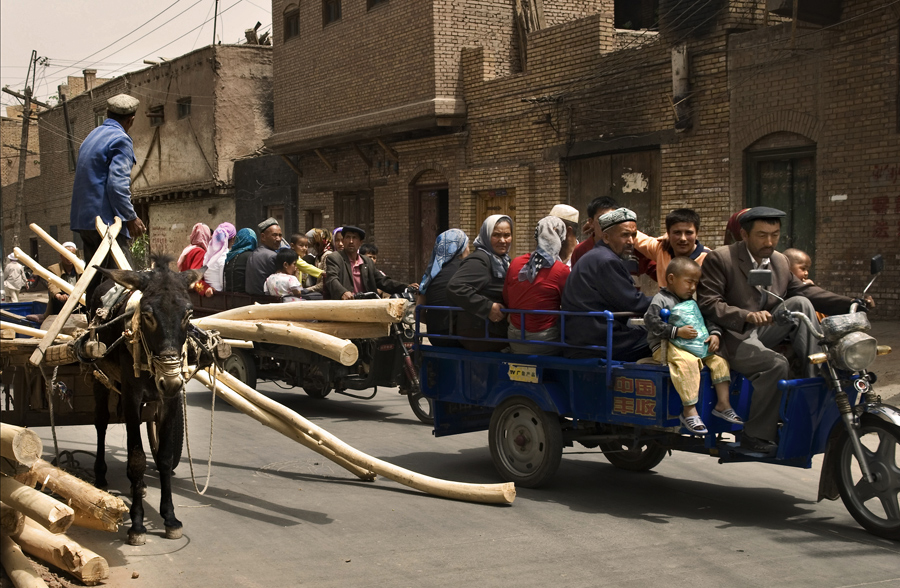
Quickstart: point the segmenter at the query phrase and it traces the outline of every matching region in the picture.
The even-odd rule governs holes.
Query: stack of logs
[[[115,532],[128,509],[122,500],[94,487],[42,460],[42,441],[33,431],[4,423],[0,428],[0,454],[4,459],[4,473],[0,475],[0,524],[3,532],[0,538],[0,560],[16,588],[47,586],[23,552],[67,572],[86,585],[94,585],[109,577],[109,568],[106,559],[64,535],[71,525]],[[34,487],[39,486],[61,497],[64,503]]]

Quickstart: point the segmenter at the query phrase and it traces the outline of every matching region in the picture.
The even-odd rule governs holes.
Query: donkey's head
[[[142,295],[139,307],[140,317],[140,333],[149,355],[147,359],[158,389],[164,396],[170,396],[179,392],[183,383],[181,372],[182,353],[193,308],[188,295],[189,288],[202,278],[206,268],[173,273],[168,267],[172,260],[169,256],[153,256],[153,266],[150,271],[140,272],[125,270],[99,270],[106,276],[129,289],[141,291]]]

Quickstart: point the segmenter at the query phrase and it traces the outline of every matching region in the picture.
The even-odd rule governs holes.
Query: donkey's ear
[[[137,272],[129,270],[111,270],[97,266],[94,266],[102,275],[131,290],[142,290],[149,284],[149,274],[142,272]]]
[[[187,289],[192,288],[197,282],[201,280],[208,267],[204,266],[198,269],[188,270],[180,272],[181,277]]]

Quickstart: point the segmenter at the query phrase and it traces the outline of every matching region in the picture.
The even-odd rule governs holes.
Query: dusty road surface
[[[820,461],[810,470],[752,464],[719,465],[714,458],[678,453],[665,459],[653,472],[638,474],[617,470],[596,453],[570,447],[552,484],[539,490],[520,489],[513,506],[486,506],[434,498],[383,479],[368,484],[217,400],[214,418],[212,478],[203,497],[193,490],[186,450],[174,481],[176,514],[184,524],[184,538],[166,541],[158,513],[159,487],[152,465],[148,471],[147,544],[139,547],[125,545],[126,525],[116,535],[73,528],[70,535],[109,559],[112,586],[214,588],[300,586],[331,587],[366,586],[576,586],[795,587],[900,586],[900,543],[878,539],[859,527],[839,501],[815,503]],[[360,449],[410,469],[436,477],[477,483],[497,483],[484,432],[436,439],[428,427],[417,422],[404,399],[393,390],[381,390],[374,400],[360,401],[338,396],[319,400],[263,382],[260,389]],[[189,386],[189,439],[199,486],[204,482],[209,437],[211,393],[194,383]],[[113,491],[127,492],[124,425],[114,425],[108,434],[109,478]],[[94,451],[93,427],[58,428],[60,450]],[[46,454],[54,451],[50,428],[40,428]],[[74,456],[90,470],[92,457],[78,452]]]

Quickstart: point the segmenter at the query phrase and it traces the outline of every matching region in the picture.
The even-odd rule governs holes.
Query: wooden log
[[[20,334],[31,336],[31,337],[42,338],[47,334],[47,331],[21,325],[0,321],[0,327],[12,330]],[[70,340],[74,338],[69,335],[58,333],[55,337],[60,340]]]
[[[363,468],[407,486],[435,495],[458,500],[488,503],[512,503],[516,494],[514,483],[496,484],[469,484],[442,480],[419,474],[373,457],[355,449],[295,412],[259,393],[226,372],[218,376],[224,383],[253,404],[276,416],[293,427],[298,429],[331,450],[337,455]]]
[[[17,247],[14,247],[14,252],[18,260],[32,269],[33,272],[46,281],[52,283],[68,294],[71,294],[74,289],[73,285],[60,278],[48,270]],[[86,304],[86,298],[82,295],[79,300],[82,304]]]
[[[359,467],[334,454],[334,452],[323,446],[298,429],[292,427],[278,418],[248,401],[222,382],[218,375],[215,388],[213,388],[212,380],[208,371],[199,371],[194,377],[209,388],[231,405],[263,424],[296,441],[340,465],[361,479],[368,481],[374,480],[375,476],[374,472]]]
[[[79,272],[84,272],[84,261],[64,247],[57,241],[43,230],[40,226],[35,223],[32,223],[28,226],[49,245],[64,257],[71,263],[76,266]]]
[[[8,535],[4,534],[0,538],[0,560],[6,572],[15,588],[48,588],[46,584],[34,568],[31,562],[23,553],[21,547],[12,540]]]
[[[11,534],[20,532],[24,525],[24,515],[19,511],[4,503],[0,502],[0,528],[7,534]]]
[[[390,325],[386,323],[328,322],[299,322],[260,320],[256,323],[267,324],[278,324],[299,327],[331,335],[343,339],[367,339],[385,337],[390,335]]]
[[[247,321],[224,320],[208,317],[194,321],[196,325],[205,329],[213,329],[219,331],[222,336],[261,342],[287,345],[312,351],[348,366],[354,364],[358,358],[358,350],[352,342],[301,327],[284,324],[269,324]]]
[[[64,533],[71,525],[74,519],[74,511],[68,506],[48,495],[7,476],[2,476],[0,480],[0,500],[38,522],[52,533]]]
[[[115,217],[114,224],[109,227],[95,254],[86,266],[85,271],[78,280],[73,291],[54,322],[42,340],[38,347],[32,354],[28,361],[34,365],[40,365],[47,348],[52,344],[62,329],[75,307],[78,301],[85,292],[98,270],[93,266],[103,263],[122,226],[121,218]]]
[[[126,270],[130,270],[132,269],[125,255],[117,241],[113,241],[111,244],[109,253],[113,260],[120,269]],[[99,216],[95,218],[96,231],[102,235],[107,231],[107,226],[103,220]]]
[[[0,339],[4,339],[9,340],[15,339],[16,333],[14,330],[5,328],[0,328]]]
[[[238,320],[282,320],[286,321],[313,320],[339,322],[396,323],[402,319],[409,302],[403,299],[378,299],[380,300],[316,301],[305,301],[245,306],[224,311],[211,316],[208,318]]]
[[[94,585],[109,577],[109,567],[105,558],[82,546],[65,535],[58,535],[50,533],[34,521],[26,517],[25,524],[23,531],[12,536],[25,552],[43,561],[51,564],[73,575],[86,585]]]
[[[235,339],[224,339],[223,337],[223,342],[229,345],[233,348],[247,348],[252,349],[254,345],[252,341],[241,340]]]
[[[20,475],[16,478],[25,485],[32,486],[39,484],[43,487],[62,497],[70,507],[74,509],[76,513],[80,511],[108,524],[119,524],[130,510],[121,499],[93,486],[88,483],[39,458],[25,474]]]
[[[30,467],[40,459],[43,450],[41,438],[32,430],[5,423],[0,423],[0,456],[9,459],[14,460],[23,465]]]
[[[75,510],[73,525],[79,527],[109,532],[117,532],[119,527],[118,523],[111,523],[98,519],[91,515],[78,510]]]

